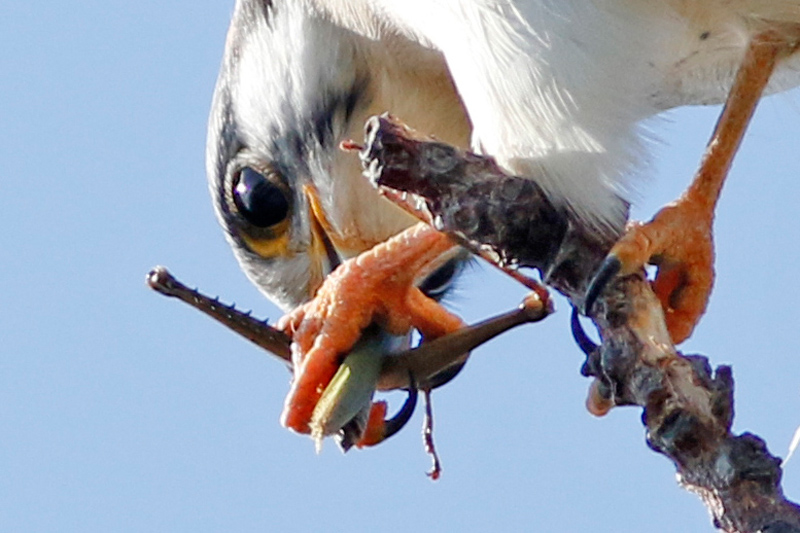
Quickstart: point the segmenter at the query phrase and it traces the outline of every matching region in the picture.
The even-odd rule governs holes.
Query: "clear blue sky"
[[[479,350],[459,379],[435,395],[436,439],[444,464],[443,479],[433,484],[423,475],[429,466],[419,437],[420,412],[403,434],[375,449],[342,455],[330,442],[318,457],[310,440],[285,431],[277,421],[289,380],[285,370],[259,350],[194,311],[145,289],[144,276],[152,265],[165,264],[186,281],[268,318],[278,316],[238,269],[212,215],[203,169],[205,123],[232,1],[45,2],[35,1],[0,4],[0,258],[0,531],[56,531],[320,531],[347,527],[356,531],[711,531],[708,515],[697,498],[677,487],[672,464],[646,448],[638,409],[618,409],[602,420],[590,417],[582,407],[588,382],[578,374],[582,357],[568,334],[568,306],[559,300],[559,312],[544,323],[520,329]],[[764,101],[724,192],[717,220],[718,280],[709,313],[684,350],[710,354],[714,363],[733,363],[737,386],[735,429],[765,436],[773,452],[783,456],[800,419],[799,304],[800,92]],[[688,183],[718,110],[694,109],[674,113],[653,126],[663,141],[637,214],[647,217]],[[465,279],[452,303],[470,322],[515,305],[525,292],[482,266]],[[790,496],[800,500],[800,459],[788,464],[783,485]]]

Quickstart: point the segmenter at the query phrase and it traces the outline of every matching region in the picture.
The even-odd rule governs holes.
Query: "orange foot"
[[[294,379],[287,397],[282,417],[283,425],[301,433],[310,433],[312,419],[317,405],[343,362],[366,328],[374,323],[392,335],[405,335],[414,327],[428,340],[460,329],[465,324],[419,290],[415,284],[453,244],[448,237],[423,224],[418,224],[351,260],[344,263],[327,277],[314,299],[281,319],[277,327],[291,335]],[[382,422],[385,407],[378,403],[373,406],[361,445],[374,444],[383,440],[383,430],[374,426]]]
[[[659,269],[653,287],[665,310],[666,323],[673,341],[676,345],[689,337],[706,308],[714,279],[713,260],[712,224],[715,206],[733,160],[758,102],[779,59],[797,46],[782,39],[780,34],[768,31],[753,38],[747,49],[723,110],[694,181],[681,198],[673,204],[663,208],[650,223],[632,225],[625,236],[615,245],[587,289],[584,307],[585,313],[590,313],[594,303],[609,281],[618,274],[629,275],[639,270],[647,263],[658,265]]]
[[[692,196],[685,195],[675,203],[665,207],[648,223],[632,223],[625,234],[612,249],[587,293],[587,303],[592,303],[589,298],[598,296],[591,292],[602,286],[613,276],[633,274],[648,263],[659,267],[652,287],[662,305],[668,330],[674,343],[678,344],[689,337],[706,308],[714,280],[714,255],[712,226],[713,210],[706,209],[695,201]]]

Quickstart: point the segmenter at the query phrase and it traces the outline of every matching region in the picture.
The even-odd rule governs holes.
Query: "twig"
[[[591,411],[601,415],[613,406],[632,405],[642,406],[649,447],[673,460],[683,487],[698,494],[712,513],[715,526],[727,532],[800,532],[800,507],[785,499],[780,484],[781,474],[780,459],[770,455],[763,440],[752,434],[733,435],[730,431],[733,417],[733,379],[730,367],[720,366],[713,373],[706,357],[680,354],[671,343],[660,305],[643,273],[615,280],[590,311],[603,343],[595,348],[578,330],[579,342],[588,352],[583,374],[595,378],[588,402]],[[534,182],[504,174],[491,159],[463,152],[442,143],[423,140],[389,117],[373,117],[368,124],[366,145],[360,153],[368,177],[378,186],[419,196],[436,227],[473,248],[485,251],[503,266],[538,268],[544,281],[565,295],[577,309],[582,309],[586,286],[613,243],[613,236],[604,238],[592,233],[550,202]]]

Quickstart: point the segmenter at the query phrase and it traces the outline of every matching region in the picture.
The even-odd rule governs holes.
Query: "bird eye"
[[[286,191],[263,174],[249,167],[245,167],[238,174],[233,191],[234,202],[241,215],[251,224],[259,228],[267,228],[275,225],[285,220],[289,214],[290,206]]]

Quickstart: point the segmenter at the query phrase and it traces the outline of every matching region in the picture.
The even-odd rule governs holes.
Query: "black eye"
[[[282,222],[288,216],[290,205],[285,191],[262,174],[249,167],[246,167],[240,171],[233,193],[235,203],[242,216],[253,225],[260,228],[266,228]]]

